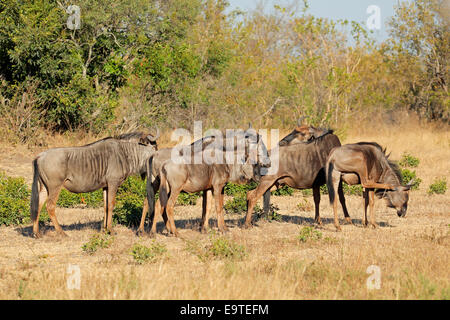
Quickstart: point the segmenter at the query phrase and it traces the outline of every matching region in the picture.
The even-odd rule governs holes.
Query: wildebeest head
[[[405,217],[407,210],[408,203],[409,197],[409,191],[411,187],[413,182],[412,181],[405,186],[398,186],[393,190],[389,190],[385,192],[385,198],[387,202],[388,207],[396,209],[399,217]]]
[[[255,180],[259,180],[260,177],[266,173],[267,168],[271,166],[271,162],[269,154],[267,149],[264,143],[261,135],[257,133],[255,129],[252,128],[251,124],[249,124],[249,128],[244,132],[244,136],[246,148],[246,155],[245,164],[252,164],[252,175]],[[248,171],[250,168],[248,166]]]
[[[313,126],[309,126],[301,123],[301,121],[306,117],[301,117],[297,122],[297,127],[290,133],[279,142],[279,146],[286,146],[295,144],[308,142],[318,138],[324,135],[330,131],[326,129],[317,128]]]
[[[139,144],[141,144],[147,146],[153,146],[156,151],[157,149],[157,142],[156,142],[160,135],[160,132],[158,127],[157,126],[155,135],[150,134],[142,134],[140,138],[139,139]]]

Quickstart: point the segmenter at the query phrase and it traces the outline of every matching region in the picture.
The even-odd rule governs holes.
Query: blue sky
[[[378,6],[380,13],[380,30],[374,29],[373,36],[379,41],[383,40],[388,36],[386,22],[394,13],[394,5],[398,4],[399,0],[309,0],[309,13],[315,16],[333,19],[345,19],[352,20],[366,24],[367,19],[372,15],[366,12],[367,8],[372,5]],[[245,11],[255,9],[258,3],[262,3],[265,4],[266,12],[270,12],[275,4],[279,4],[281,6],[292,3],[292,0],[234,0],[227,0],[230,4],[230,9],[239,8]],[[303,1],[299,0],[298,3],[302,5]]]

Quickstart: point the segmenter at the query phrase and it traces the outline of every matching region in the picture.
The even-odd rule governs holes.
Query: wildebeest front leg
[[[201,223],[200,230],[202,233],[206,233],[209,227],[209,218],[211,210],[212,204],[212,195],[211,190],[207,190],[203,192],[202,207],[202,221]]]
[[[253,212],[254,207],[258,199],[274,184],[277,179],[275,177],[274,179],[262,180],[260,182],[257,188],[253,190],[248,191],[247,194],[247,211],[246,218],[244,224],[244,228],[250,228],[251,226],[251,220]]]
[[[373,228],[376,228],[377,226],[375,221],[374,206],[374,189],[370,189],[368,193],[370,213],[370,223]]]
[[[368,189],[364,189],[363,194],[363,198],[364,216],[364,220],[363,224],[365,228],[366,227],[368,226],[367,209],[369,202],[369,200]]]
[[[223,211],[223,206],[224,192],[223,194],[224,185],[215,186],[213,190],[215,202],[215,206],[219,231],[223,233],[228,231],[228,229],[226,225],[225,226]]]
[[[320,187],[318,186],[314,186],[313,189],[313,195],[315,206],[315,222],[320,225],[322,224],[319,211],[320,199]]]
[[[119,185],[120,184],[113,183],[109,184],[108,183],[107,192],[107,218],[105,231],[107,232],[111,232],[112,230],[112,221],[113,211],[115,204],[116,195]]]

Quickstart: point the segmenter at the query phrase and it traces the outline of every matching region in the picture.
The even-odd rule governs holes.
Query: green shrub
[[[93,192],[87,193],[81,193],[77,194],[66,190],[67,189],[62,189],[57,202],[57,206],[66,208],[75,207],[81,205],[85,205],[91,208],[97,208],[103,206],[103,190],[97,190]]]
[[[285,185],[281,187],[276,189],[276,190],[271,192],[272,195],[277,196],[290,196],[294,193],[294,189],[288,186],[289,185]]]
[[[408,183],[412,180],[414,180],[412,185],[411,188],[412,190],[416,190],[418,189],[420,184],[422,181],[423,180],[418,177],[417,177],[416,173],[414,170],[412,171],[408,169],[401,169],[402,179],[402,185],[406,185]]]
[[[328,189],[326,184],[325,184],[321,186],[320,187],[320,193],[326,195],[328,194]]]
[[[0,172],[0,225],[4,225],[8,226],[13,225],[19,225],[26,224],[31,222],[30,215],[30,200],[31,190],[25,182],[24,178],[19,178],[9,177]],[[48,222],[49,218],[44,207],[41,212],[39,220]]]
[[[224,193],[227,195],[231,196],[240,195],[256,188],[258,184],[255,182],[251,182],[247,184],[241,184],[243,185],[231,183],[227,183],[224,188]]]
[[[355,195],[362,196],[363,192],[363,188],[361,184],[351,185],[349,185],[345,183],[343,183],[343,190],[344,194],[349,195]]]
[[[154,263],[162,256],[168,251],[165,245],[160,243],[153,240],[152,244],[148,247],[141,244],[134,244],[132,248],[130,253],[133,257],[136,263],[141,264],[148,262]]]
[[[142,213],[143,203],[146,196],[146,182],[139,177],[131,176],[125,180],[123,184],[119,187],[116,198],[116,204],[114,210],[113,219],[114,223],[129,226],[135,226],[139,225]]]
[[[209,255],[210,255],[216,258],[223,258],[241,260],[247,256],[247,253],[245,247],[236,243],[233,241],[224,237],[215,237],[213,234],[211,241],[211,245],[207,248]]]
[[[247,211],[247,200],[245,192],[244,194],[240,194],[236,195],[233,199],[227,201],[224,206],[224,209],[226,213],[235,213],[239,214],[246,213]],[[254,212],[258,212],[262,210],[258,204],[256,204],[254,208]]]
[[[187,206],[188,205],[196,205],[198,199],[202,194],[202,192],[193,193],[189,193],[181,192],[178,197],[176,203],[179,205]]]
[[[89,254],[93,254],[95,252],[100,248],[108,248],[112,243],[114,239],[111,235],[103,233],[101,234],[94,234],[87,243],[83,244],[82,246],[82,250],[87,253]]]
[[[403,153],[402,158],[399,163],[400,166],[403,167],[409,167],[414,168],[419,166],[420,160],[409,153],[408,152],[404,152],[406,153]]]
[[[428,194],[443,194],[446,192],[447,188],[447,183],[446,178],[440,178],[442,179],[437,179],[430,185],[428,190]]]
[[[319,240],[322,238],[322,234],[320,231],[316,230],[312,227],[308,226],[304,226],[306,227],[301,228],[297,237],[298,240],[302,242],[306,242],[312,240],[312,241]]]

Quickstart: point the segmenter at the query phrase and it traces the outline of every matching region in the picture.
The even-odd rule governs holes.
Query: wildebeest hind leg
[[[347,209],[346,204],[345,198],[343,190],[342,179],[339,184],[338,189],[339,200],[341,204],[344,214],[345,220],[348,222],[346,223],[352,224],[352,221],[350,217]]]
[[[47,205],[46,205],[48,213],[57,233],[61,235],[66,236],[66,235],[59,224],[56,217],[55,212],[56,208],[56,204],[59,194],[61,190],[61,186],[59,186],[59,187],[51,189],[49,187],[49,192],[47,201]]]
[[[272,186],[277,179],[275,178],[276,179],[272,179],[264,181],[260,181],[260,183],[256,189],[248,191],[247,194],[247,211],[246,218],[244,224],[244,228],[250,228],[251,226],[251,220],[253,212],[254,207],[257,201],[264,193],[267,190]]]
[[[228,231],[228,229],[224,221],[223,210],[223,201],[224,197],[223,190],[224,185],[220,185],[222,186],[215,187],[213,192],[214,194],[215,202],[215,206],[219,231],[223,233]]]
[[[44,204],[47,199],[48,195],[47,189],[41,184],[39,194],[39,202],[37,215],[34,221],[33,222],[33,234],[35,238],[40,238],[41,236],[39,230],[39,219],[40,213]]]
[[[315,206],[315,222],[320,225],[322,225],[322,224],[319,211],[320,199],[320,187],[318,186],[314,186],[313,189],[313,195]]]

